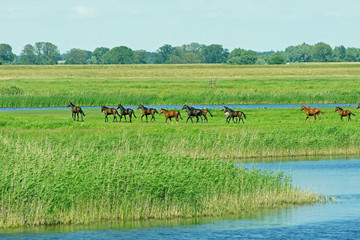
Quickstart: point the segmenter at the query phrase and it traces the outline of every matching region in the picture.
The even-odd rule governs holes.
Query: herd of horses
[[[155,123],[155,114],[165,114],[165,123],[167,123],[168,118],[172,123],[172,118],[175,118],[177,124],[179,122],[179,118],[183,120],[180,111],[176,110],[171,111],[163,108],[161,108],[160,113],[154,108],[148,108],[140,104],[136,109],[141,109],[142,113],[141,120],[142,122],[145,115],[146,121],[148,121],[148,116],[151,115],[150,123],[153,120]],[[119,116],[121,121],[123,116],[127,122],[126,115],[128,115],[131,123],[132,121],[132,117],[136,117],[134,110],[130,108],[125,108],[120,104],[115,108],[110,108],[105,106],[101,106],[101,110],[105,115],[105,122],[108,122],[108,116],[113,114],[113,121],[117,121],[117,117]],[[190,120],[193,124],[193,118],[196,118],[196,123],[198,123],[200,118],[203,124],[203,117],[207,123],[208,121],[207,114],[213,117],[209,109],[205,108],[198,109],[187,105],[184,105],[181,110],[185,110],[188,115],[186,122]],[[223,106],[221,110],[225,113],[226,123],[230,123],[231,119],[235,123],[240,123],[240,121],[245,124],[244,120],[246,117],[245,113],[241,111],[236,111],[230,108]],[[310,116],[313,116],[315,121],[318,117],[320,121],[321,119],[320,114],[324,114],[326,113],[317,108],[311,108],[303,105],[300,110],[306,113],[305,123],[308,119],[311,123]],[[81,107],[75,105],[70,101],[66,107],[71,107],[72,115],[73,120],[79,121],[79,115],[82,121],[85,114],[81,108]],[[339,112],[342,121],[344,117],[348,117],[348,121],[351,121],[351,115],[356,116],[349,110],[345,110],[340,107],[336,107],[334,112]],[[358,110],[360,107],[360,103],[357,107]]]

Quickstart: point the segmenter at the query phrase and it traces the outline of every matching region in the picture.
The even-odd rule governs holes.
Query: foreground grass
[[[351,152],[359,137],[355,130],[358,124],[355,118],[351,123],[339,121],[338,117],[328,112],[323,121],[315,124],[304,124],[300,109],[278,110],[247,110],[247,124],[226,124],[221,111],[215,109],[213,117],[208,124],[164,124],[164,115],[158,116],[157,123],[143,123],[137,118],[134,123],[104,123],[104,117],[99,110],[87,110],[85,122],[75,122],[71,120],[69,111],[25,111],[0,113],[0,223],[0,227],[12,227],[29,225],[67,224],[142,219],[166,219],[183,217],[216,216],[252,212],[262,209],[288,205],[309,204],[321,201],[318,195],[300,191],[291,184],[291,179],[281,173],[273,173],[254,169],[250,170],[236,167],[232,161],[224,161],[220,158],[233,158],[295,153],[305,154],[318,153],[315,146],[322,151],[334,147],[334,152],[338,153],[340,143],[348,142],[342,149]]]
[[[69,100],[84,106],[116,105],[120,103],[124,105],[151,104],[240,104],[273,103],[277,104],[294,103],[357,103],[360,92],[358,87],[360,83],[360,64],[345,64],[296,64],[281,66],[240,66],[218,65],[147,65],[49,66],[0,66],[0,107],[43,106],[65,106]],[[209,88],[209,81],[212,77],[217,79],[215,88]]]

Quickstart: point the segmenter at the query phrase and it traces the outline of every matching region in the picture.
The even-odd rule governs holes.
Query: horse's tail
[[[210,109],[205,108],[210,115],[212,118],[213,116],[209,110]]]
[[[121,118],[121,116],[115,108],[115,110],[117,115]]]
[[[244,112],[241,112],[243,115],[246,120],[246,116]]]
[[[157,113],[159,112],[155,109],[153,110]]]
[[[85,114],[81,108],[80,109],[80,113],[84,116],[85,116]]]
[[[350,110],[350,114],[354,116],[355,116],[357,115],[353,114]]]
[[[178,111],[178,114],[181,119],[182,121],[183,119],[181,116],[180,111]]]
[[[132,113],[136,119],[135,113],[136,112],[132,110]]]

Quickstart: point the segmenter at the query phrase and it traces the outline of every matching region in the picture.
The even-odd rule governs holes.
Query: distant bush
[[[274,54],[270,56],[267,62],[267,63],[272,65],[273,64],[285,64],[286,62],[282,54],[280,53],[274,53]]]
[[[13,86],[13,85],[8,88],[1,88],[0,90],[0,94],[3,95],[20,95],[24,94],[24,90],[16,86]]]

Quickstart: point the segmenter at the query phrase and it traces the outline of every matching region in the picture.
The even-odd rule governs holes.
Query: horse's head
[[[225,111],[227,109],[224,105],[221,109],[221,111]]]
[[[342,110],[342,108],[338,107],[336,107],[335,109],[335,113],[336,112],[340,110]]]
[[[117,109],[123,108],[123,107],[120,103],[117,107]]]
[[[158,114],[160,114],[164,113],[165,115],[166,110],[162,108],[161,107],[160,113]]]
[[[185,109],[189,106],[186,105],[185,104],[182,108],[183,111]]]
[[[140,109],[144,106],[140,104],[137,108],[138,109]]]
[[[69,102],[67,106],[67,107],[71,107],[75,105],[71,102]]]
[[[103,110],[107,108],[105,106],[101,106],[101,112],[105,111]]]
[[[302,110],[306,110],[308,108],[306,106],[302,105],[301,110],[302,112]]]

